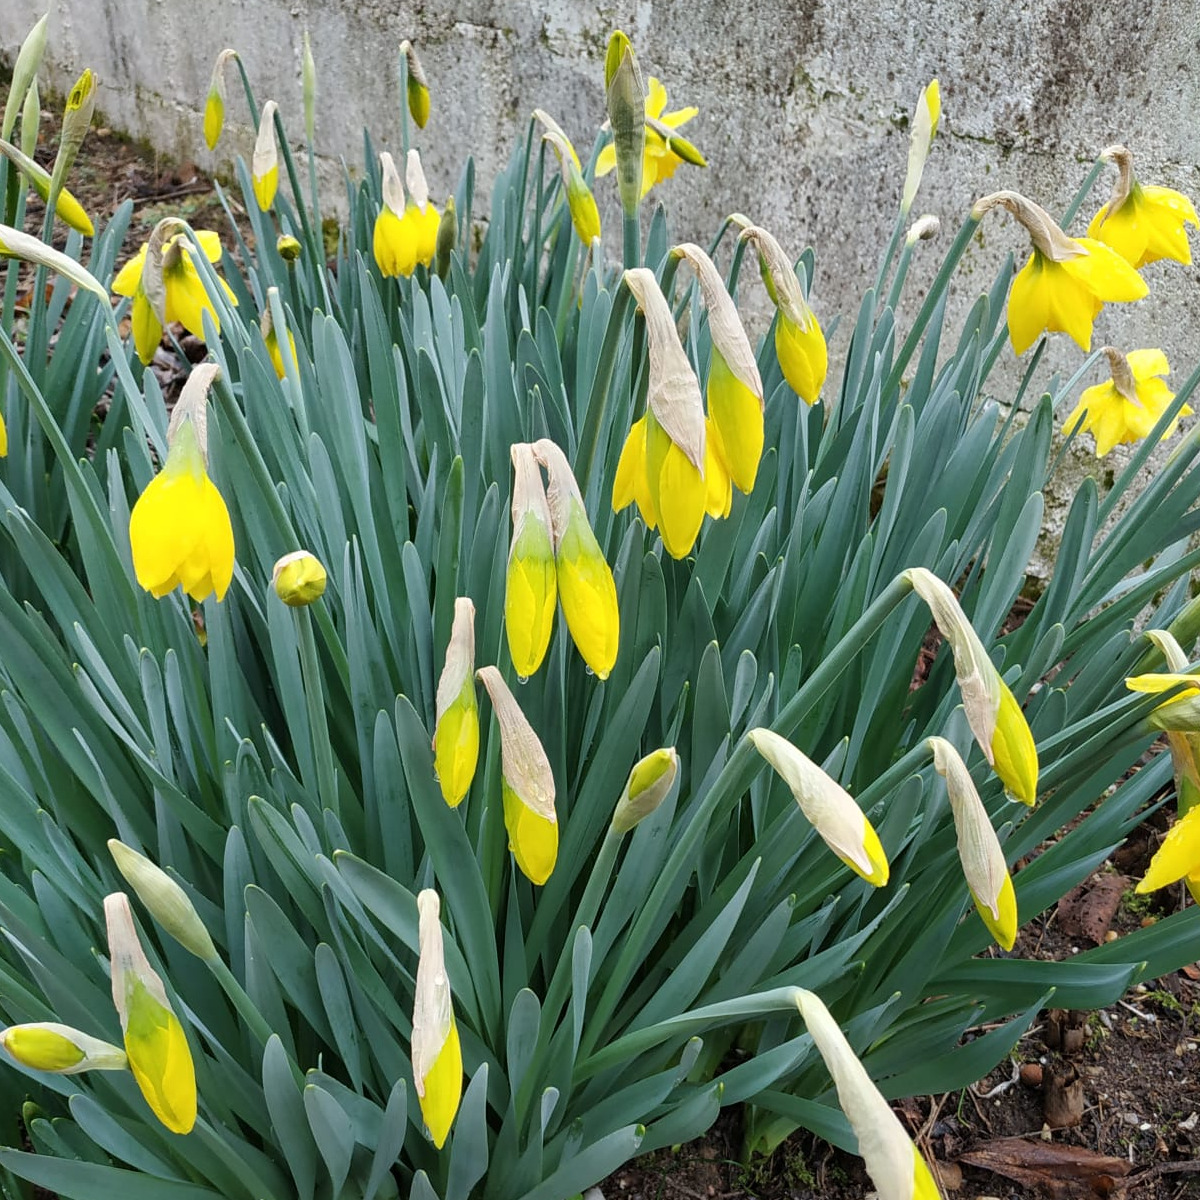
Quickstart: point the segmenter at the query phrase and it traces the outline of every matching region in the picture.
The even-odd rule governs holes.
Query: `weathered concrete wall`
[[[97,70],[104,85],[100,103],[111,122],[180,157],[218,166],[203,147],[200,114],[214,57],[226,44],[239,49],[260,99],[276,98],[292,131],[302,132],[299,53],[302,30],[310,29],[319,77],[318,153],[358,164],[364,123],[380,148],[395,148],[399,136],[396,46],[407,35],[418,47],[433,89],[433,117],[419,140],[435,197],[455,185],[466,150],[475,152],[481,201],[535,105],[547,108],[584,147],[603,118],[602,57],[608,31],[621,26],[633,37],[646,73],[663,78],[675,103],[701,108],[687,132],[709,157],[709,170],[682,169],[663,189],[678,235],[707,239],[725,214],[740,209],[771,229],[795,252],[808,241],[818,249],[817,310],[852,314],[893,221],[907,153],[906,119],[923,84],[937,74],[944,94],[943,124],[914,211],[939,214],[948,238],[975,197],[1010,186],[1061,212],[1099,148],[1118,139],[1132,147],[1140,177],[1200,194],[1200,74],[1190,66],[1200,44],[1200,7],[1195,0],[1157,0],[1153,5],[1115,6],[1084,0],[741,0],[605,3],[600,0],[446,0],[54,0],[48,63],[52,83],[64,89],[85,64]],[[1152,295],[1133,306],[1109,306],[1097,321],[1096,344],[1164,347],[1180,380],[1200,359],[1200,292],[1195,269],[1165,262],[1146,269]],[[1027,238],[1011,219],[989,216],[954,286],[960,314],[991,281],[1005,251],[1027,254]],[[27,4],[0,3],[0,49],[10,60],[33,17]],[[1070,373],[1081,360],[1076,348],[1059,334],[1045,367]],[[218,149],[248,154],[253,137],[245,126]],[[918,293],[937,254],[930,246],[912,276]],[[244,104],[231,74],[229,116],[245,121]],[[1083,219],[1108,192],[1105,179]],[[999,382],[1016,378],[1010,362]]]

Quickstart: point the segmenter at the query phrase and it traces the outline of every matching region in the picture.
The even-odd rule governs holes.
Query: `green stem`
[[[315,764],[316,780],[305,779],[306,786],[311,790],[314,783],[320,809],[329,808],[340,821],[340,806],[325,706],[320,665],[308,606],[301,606],[294,610],[306,707]]]
[[[901,209],[897,215],[888,245],[881,261],[875,287],[876,296],[881,295],[886,282],[889,269],[904,231],[904,227],[908,214],[905,210]]]
[[[210,959],[203,960],[258,1042],[264,1047],[274,1033],[252,1000],[221,958],[217,956]],[[293,1066],[299,1083],[301,1077],[299,1071]]]
[[[622,226],[623,234],[623,265],[625,269],[635,268],[641,265],[640,226],[638,210],[636,209],[631,213],[624,213]]]

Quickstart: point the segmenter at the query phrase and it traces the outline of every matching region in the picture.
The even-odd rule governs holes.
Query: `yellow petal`
[[[1200,691],[1200,676],[1184,673],[1157,672],[1126,678],[1125,683],[1127,688],[1133,691],[1152,694],[1161,693],[1179,685],[1186,685],[1184,690],[1173,696],[1170,702],[1188,697]]]
[[[808,328],[804,329],[780,312],[776,325],[775,334],[776,351],[785,380],[809,406],[817,401],[827,372],[827,348],[823,332],[814,316]]]
[[[709,437],[734,486],[748,495],[753,489],[764,443],[763,408],[758,396],[732,373],[724,357],[714,347],[707,384],[707,396],[710,418]]]
[[[134,296],[140,283],[147,251],[147,244],[143,243],[135,256],[125,263],[113,281],[112,289],[115,294],[128,297]]]
[[[435,741],[435,769],[443,796],[450,807],[456,807],[467,794],[477,767],[480,736],[479,718],[473,680],[470,676],[464,685],[457,702],[450,706],[437,723]]]
[[[975,906],[981,918],[998,945],[1006,951],[1012,950],[1017,932],[1017,911],[1014,888],[1010,876],[1005,875],[997,901],[999,916],[994,916],[989,906],[972,893]]]
[[[705,511],[713,519],[722,519],[728,516],[731,510],[733,485],[730,475],[717,449],[716,440],[712,435],[714,430],[712,419],[708,417],[707,424],[705,477],[706,490]]]
[[[252,180],[253,191],[260,210],[264,212],[269,211],[273,203],[278,188],[279,172],[278,166],[272,166],[261,175],[254,176]]]
[[[193,1062],[184,1032],[177,1017],[154,998],[139,978],[131,976],[127,994],[128,1018],[124,1040],[130,1068],[147,1102],[158,1118],[172,1132],[186,1134],[193,1128],[197,1113],[197,1095]]]
[[[1087,236],[1107,244],[1135,269],[1145,263],[1149,232],[1139,214],[1137,206],[1128,201],[1115,210],[1111,210],[1111,204],[1105,204],[1093,218],[1088,227]]]
[[[1043,276],[1044,257],[1035,250],[1013,281],[1008,302],[1008,325],[1014,352],[1020,356],[1032,345],[1047,327],[1049,310]]]
[[[571,637],[584,660],[600,679],[607,679],[616,660],[619,640],[619,613],[617,595],[612,574],[581,508],[576,502],[556,553],[556,569],[559,598]]]
[[[656,119],[660,117],[664,110],[667,102],[667,92],[664,85],[655,77],[651,76],[648,80],[648,90],[645,105],[645,115]]]
[[[507,568],[505,600],[506,633],[512,662],[519,676],[528,678],[540,667],[548,647],[553,627],[557,590],[555,563],[549,530],[531,517],[524,520],[513,541]]]
[[[1034,805],[1037,799],[1038,761],[1035,743],[1025,716],[1007,685],[999,680],[1000,699],[991,747],[994,759],[993,768],[1002,781],[1009,796],[1030,806]]]
[[[616,155],[614,143],[610,143],[602,148],[597,158],[595,172],[597,178],[602,177],[612,172],[616,166]]]
[[[505,822],[509,840],[509,847],[521,871],[533,884],[541,886],[548,880],[555,866],[558,846],[558,822],[549,820],[527,806],[511,788],[506,780],[502,779],[502,792]]]
[[[376,218],[373,235],[373,251],[376,262],[382,274],[391,277],[411,274],[413,266],[409,264],[400,217],[385,206]]]
[[[707,491],[704,476],[689,460],[683,450],[673,442],[652,414],[648,414],[646,429],[646,470],[652,507],[659,520],[659,530],[664,546],[672,557],[683,559],[693,548],[705,514]]]
[[[463,1071],[461,1045],[456,1023],[452,1016],[449,1033],[431,1068],[423,1080],[423,1092],[418,1092],[421,1113],[435,1146],[440,1150],[444,1146],[461,1100]]]
[[[188,250],[184,249],[180,253],[179,261],[164,271],[163,278],[166,291],[166,318],[168,322],[177,321],[198,338],[204,339],[203,313],[208,311],[218,333],[220,328],[219,318]]]
[[[1148,295],[1148,286],[1135,269],[1110,247],[1099,241],[1085,237],[1077,240],[1078,245],[1087,250],[1087,254],[1056,265],[1069,275],[1085,284],[1099,302],[1131,302]]]
[[[6,457],[8,453],[8,437],[6,424],[2,416],[0,416],[0,457]]]
[[[1144,877],[1137,885],[1136,892],[1144,894],[1166,886],[1180,879],[1200,873],[1200,806],[1195,806],[1174,824],[1151,861]]]
[[[612,502],[614,512],[619,512],[631,503],[636,502],[644,522],[651,530],[657,527],[657,516],[654,510],[646,471],[645,450],[646,415],[632,424],[620,455],[614,479]]]

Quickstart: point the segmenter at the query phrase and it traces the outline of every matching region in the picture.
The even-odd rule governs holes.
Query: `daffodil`
[[[1119,174],[1110,200],[1096,213],[1088,227],[1088,236],[1108,245],[1136,269],[1165,257],[1187,265],[1192,261],[1186,225],[1200,225],[1194,205],[1186,195],[1170,188],[1140,184],[1132,172],[1132,154],[1125,146],[1117,145],[1106,148],[1099,157],[1117,163]]]
[[[815,993],[797,987],[796,1002],[809,1033],[823,1059],[836,1087],[839,1103],[858,1139],[860,1155],[877,1190],[879,1200],[941,1200],[941,1195],[925,1161],[870,1077],[826,1007]]]
[[[327,584],[327,572],[322,563],[308,550],[298,550],[284,556],[277,560],[273,567],[272,584],[277,596],[285,604],[292,608],[305,607],[313,603],[324,594]]]
[[[506,571],[505,606],[505,627],[510,656],[519,675],[526,678],[538,670],[545,656],[553,628],[557,596],[557,579],[551,514],[540,472],[530,444],[518,443],[511,446],[510,453],[514,468],[514,483],[511,508],[513,529]]]
[[[406,96],[409,113],[417,127],[421,129],[425,127],[430,115],[430,94],[426,75],[410,40],[405,39],[400,46],[400,52],[405,60],[406,70]]]
[[[968,724],[986,758],[1002,781],[1010,797],[1032,806],[1037,800],[1038,763],[1036,747],[1026,719],[1014,696],[999,674],[949,586],[925,568],[911,568],[903,573],[914,590],[929,607],[935,625],[951,647]]]
[[[476,771],[480,736],[479,718],[474,682],[474,605],[468,597],[458,597],[455,601],[452,630],[437,688],[435,729],[433,741],[435,770],[444,799],[450,807],[456,807],[467,794]]]
[[[445,965],[438,894],[431,889],[424,889],[417,896],[419,953],[415,986],[411,1050],[414,1084],[424,1121],[434,1144],[439,1150],[444,1146],[461,1100],[463,1069],[461,1047]]]
[[[923,89],[913,116],[906,176],[901,203],[901,212],[907,214],[911,208],[920,184],[930,147],[937,130],[941,114],[941,98],[939,81],[935,78]]]
[[[498,670],[493,666],[485,666],[475,673],[488,692],[500,734],[502,800],[509,847],[520,870],[535,886],[545,884],[556,864],[559,837],[555,804],[556,790],[552,771],[543,746]]]
[[[281,352],[278,336],[275,329],[269,304],[263,311],[260,321],[260,329],[270,360],[278,378],[282,380],[287,376],[287,366]],[[295,340],[290,330],[287,330],[287,341],[290,360],[298,371],[298,363]],[[277,289],[269,289],[268,294],[275,291]]]
[[[785,380],[805,403],[812,405],[818,399],[827,374],[828,362],[827,346],[822,329],[804,294],[791,262],[776,239],[766,230],[753,224],[738,213],[730,219],[743,227],[740,237],[757,248],[763,281],[778,311],[774,338],[777,357]]]
[[[220,137],[224,125],[226,96],[225,73],[226,66],[231,59],[237,58],[237,51],[227,48],[219,53],[215,61],[205,104],[203,118],[203,130],[206,143],[210,151],[214,149]]]
[[[645,99],[645,137],[642,167],[641,196],[645,196],[655,184],[671,177],[684,161],[699,166],[706,166],[704,158],[694,146],[674,132],[698,115],[698,108],[690,106],[665,113],[668,98],[666,88],[657,78],[651,76],[648,81],[648,93]],[[610,144],[601,150],[596,163],[596,177],[602,177],[615,169],[617,161],[615,144]]]
[[[616,835],[628,832],[656,810],[669,793],[678,775],[679,759],[674,747],[658,749],[640,759],[631,770],[615,809],[610,828]]]
[[[180,586],[198,602],[213,594],[221,601],[233,577],[234,546],[231,522],[225,502],[207,474],[203,410],[208,389],[218,370],[213,364],[203,364],[193,370],[174,412],[166,462],[138,499],[131,514],[129,534],[136,577],[140,585],[159,599]]]
[[[1200,805],[1196,805],[1175,822],[1152,858],[1145,874],[1136,887],[1136,893],[1144,894],[1184,879],[1195,900],[1200,904]]]
[[[541,439],[531,447],[535,458],[546,470],[549,482],[546,492],[554,541],[558,597],[572,639],[590,669],[601,679],[607,679],[616,661],[619,639],[619,609],[613,576],[588,520],[583,498],[569,464],[561,449],[549,439]]]
[[[416,149],[409,151],[406,167],[407,199],[404,186],[390,154],[381,153],[383,206],[375,222],[373,238],[374,256],[381,272],[384,276],[411,275],[418,265],[429,266],[435,258],[440,220],[439,210],[429,201],[427,184]]]
[[[129,1067],[125,1050],[58,1022],[32,1022],[8,1027],[0,1032],[0,1043],[13,1059],[30,1069],[66,1075],[91,1070],[120,1070]]]
[[[145,365],[151,362],[161,339],[164,325],[177,321],[196,337],[204,338],[203,314],[207,311],[219,333],[219,317],[192,258],[196,245],[210,262],[219,262],[222,254],[220,238],[216,231],[195,230],[195,243],[183,232],[169,233],[169,227],[178,226],[180,222],[169,219],[159,223],[150,241],[142,245],[136,255],[123,266],[113,281],[112,289],[118,295],[134,298],[131,316],[134,341],[139,357]],[[228,302],[236,306],[236,298],[227,283],[221,280]]]
[[[0,152],[17,166],[44,203],[48,201],[52,188],[52,177],[43,167],[15,146],[0,138]],[[68,189],[63,188],[59,191],[55,204],[55,215],[71,228],[89,237],[94,235],[94,225],[81,204]]]
[[[216,960],[217,952],[207,929],[181,885],[151,860],[114,837],[107,844],[116,866],[158,924],[188,951],[205,961]]]
[[[880,887],[888,883],[889,864],[876,831],[851,796],[816,764],[782,736],[764,727],[749,730],[747,736],[755,748],[787,784],[803,814],[826,844],[843,862],[873,886]]]
[[[542,140],[549,143],[557,155],[561,170],[568,209],[575,232],[585,246],[590,246],[592,241],[600,237],[601,227],[599,212],[595,198],[583,176],[580,161],[574,146],[558,124],[544,110],[536,109],[533,116],[547,127]]]
[[[1143,349],[1132,351],[1127,357],[1111,346],[1103,348],[1109,362],[1111,379],[1106,383],[1093,386],[1084,391],[1076,407],[1064,423],[1064,432],[1092,432],[1095,438],[1097,456],[1105,456],[1118,444],[1130,444],[1148,436],[1175,396],[1164,379],[1170,369],[1165,353],[1161,350]],[[1190,406],[1184,405],[1161,437],[1164,441],[1176,431],[1180,417],[1193,414]]]
[[[149,1106],[161,1122],[172,1132],[184,1134],[192,1130],[197,1116],[197,1093],[193,1062],[185,1033],[170,1003],[161,978],[152,970],[138,938],[127,896],[120,892],[107,895],[104,902],[108,938],[113,1001],[120,1019],[129,1067]]]
[[[958,851],[965,879],[979,915],[998,944],[1005,950],[1013,949],[1017,931],[1017,909],[1014,889],[997,836],[965,764],[954,745],[944,738],[932,737],[927,740],[933,755],[935,769],[945,780],[956,829]]]
[[[1090,237],[1075,239],[1065,234],[1044,209],[1014,191],[1001,191],[977,201],[971,214],[977,221],[990,209],[1001,206],[1014,215],[1029,232],[1034,248],[1029,259],[1013,280],[1008,302],[1008,325],[1014,351],[1020,355],[1033,344],[1042,332],[1064,331],[1085,351],[1090,349],[1094,320],[1106,302],[1131,302],[1141,298],[1149,292],[1146,283],[1128,263],[1110,247]]]
[[[262,110],[251,165],[253,191],[260,210],[266,212],[271,208],[277,191],[279,176],[278,153],[275,129],[276,103],[272,100],[266,102]]]

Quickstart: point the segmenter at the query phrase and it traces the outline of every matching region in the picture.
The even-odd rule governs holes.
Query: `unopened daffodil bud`
[[[219,53],[215,61],[205,104],[203,119],[203,129],[206,142],[210,151],[214,149],[220,137],[224,125],[226,96],[225,69],[229,61],[237,57],[236,51],[227,47]]]
[[[747,495],[753,490],[764,442],[764,410],[763,387],[753,350],[738,315],[736,307],[711,259],[698,245],[687,243],[674,247],[672,253],[690,263],[695,271],[707,311],[712,354],[707,385],[707,397],[713,448],[734,485]]]
[[[535,458],[545,470],[549,481],[546,491],[555,550],[555,562],[558,596],[571,637],[588,666],[602,680],[607,679],[615,663],[619,641],[619,613],[617,595],[612,573],[589,523],[582,495],[568,461],[560,448],[548,439],[541,439],[531,447]]]
[[[411,1046],[413,1077],[422,1115],[434,1145],[440,1150],[444,1146],[461,1100],[463,1069],[461,1048],[445,964],[439,897],[433,889],[424,889],[417,895],[419,956],[415,983]]]
[[[6,140],[10,138],[28,91],[37,76],[46,47],[49,16],[48,11],[33,26],[23,41],[14,64],[0,128],[0,136]]]
[[[875,830],[852,797],[838,783],[787,740],[769,729],[756,728],[748,731],[747,736],[756,749],[787,784],[805,817],[830,849],[848,866],[873,886],[880,887],[888,883],[889,864]]]
[[[599,212],[594,196],[583,176],[580,161],[573,145],[559,125],[543,110],[535,109],[533,116],[547,128],[542,140],[551,145],[557,156],[560,165],[567,205],[575,232],[585,246],[590,246],[593,240],[600,237],[601,227]]]
[[[415,124],[422,130],[426,125],[430,114],[430,93],[426,76],[412,43],[407,39],[401,42],[400,51],[405,60],[407,69],[406,98],[409,112]]]
[[[260,323],[260,331],[271,362],[278,378],[282,380],[287,376],[287,366],[281,353],[278,335],[274,326],[271,308],[269,302],[261,314]],[[286,330],[290,361],[298,368],[295,340],[290,330]],[[278,289],[273,287],[268,289],[268,300],[273,295],[278,295]]]
[[[624,278],[645,318],[649,363],[649,383],[646,415],[632,426],[619,460],[613,486],[613,508],[618,511],[635,499],[649,528],[657,526],[668,554],[681,559],[693,550],[709,500],[706,480],[707,446],[705,415],[698,382],[684,350],[670,308],[653,273],[644,267],[625,271]]]
[[[993,208],[1003,207],[1027,229],[1034,247],[1029,259],[1013,280],[1008,303],[1008,325],[1014,352],[1022,355],[1043,331],[1066,332],[1084,352],[1090,350],[1094,320],[1106,302],[1129,302],[1145,297],[1149,288],[1134,268],[1110,247],[1091,237],[1071,239],[1044,209],[1016,192],[1004,190],[978,200],[971,211],[976,221]]]
[[[933,755],[935,769],[945,780],[956,829],[958,851],[965,879],[981,919],[1000,947],[1007,951],[1013,948],[1017,931],[1017,910],[1014,889],[997,836],[964,762],[953,744],[942,737],[930,737],[928,743]]]
[[[382,274],[411,276],[418,264],[429,266],[434,260],[440,228],[440,213],[429,200],[428,187],[416,149],[410,151],[405,164],[405,178],[403,182],[390,153],[381,154],[382,191],[383,205],[375,223],[373,237],[374,256]]]
[[[115,838],[109,840],[107,844],[116,866],[158,925],[190,952],[203,960],[210,961],[217,957],[217,952],[208,931],[182,887],[150,859]]]
[[[869,1075],[825,1005],[815,993],[797,987],[796,1002],[806,1026],[835,1084],[839,1103],[858,1140],[859,1152],[878,1193],[878,1200],[941,1200],[941,1194],[925,1161]]]
[[[276,102],[270,100],[263,105],[252,158],[252,182],[254,194],[260,210],[265,212],[270,210],[277,192],[279,176],[278,153],[275,128]]]
[[[828,365],[827,345],[820,325],[804,294],[792,264],[775,238],[766,230],[735,214],[731,219],[742,226],[741,240],[749,241],[758,252],[761,267],[768,291],[778,310],[775,332],[776,352],[784,378],[805,403],[812,405],[818,399],[826,377]]]
[[[66,1075],[91,1070],[121,1070],[128,1066],[127,1054],[120,1048],[68,1026],[54,1022],[35,1022],[11,1026],[0,1032],[0,1043],[13,1059],[30,1069]]]
[[[406,158],[405,180],[409,201],[406,211],[406,220],[411,226],[416,246],[415,251],[416,261],[427,267],[431,265],[435,257],[440,226],[440,213],[429,197],[429,190],[419,153],[415,148],[410,148]]]
[[[906,245],[913,246],[919,241],[927,241],[933,239],[939,234],[941,227],[940,220],[933,214],[924,214],[913,222],[905,236]]]
[[[28,157],[32,158],[36,152],[41,115],[40,95],[36,75],[29,85],[21,112],[21,150]]]
[[[316,80],[316,70],[308,29],[303,32],[302,45],[302,95],[306,134],[309,145],[313,143],[315,136]]]
[[[1108,245],[1133,267],[1138,268],[1160,259],[1170,259],[1188,265],[1192,260],[1186,225],[1200,225],[1194,205],[1186,195],[1169,188],[1140,184],[1134,176],[1130,151],[1124,145],[1114,145],[1103,150],[1099,157],[1117,164],[1119,173],[1111,198],[1094,216],[1088,227],[1088,236]]]
[[[643,154],[646,140],[645,115],[645,89],[636,57],[628,37],[620,30],[611,35],[605,56],[605,79],[607,111],[613,137],[614,161],[622,206],[626,216],[636,213],[643,191]]]
[[[513,530],[506,572],[505,609],[506,634],[511,658],[518,675],[524,679],[536,672],[545,657],[553,628],[557,595],[557,586],[552,519],[539,468],[530,445],[520,442],[511,446],[510,455],[515,469],[511,509]]]
[[[510,849],[520,869],[533,884],[544,885],[554,868],[558,849],[558,828],[555,810],[555,785],[552,771],[544,749],[500,673],[493,665],[477,670],[476,676],[488,692],[500,732],[502,790],[504,814]]]
[[[444,280],[449,273],[452,255],[458,241],[458,225],[455,201],[453,196],[448,196],[442,213],[440,217],[437,232],[434,265],[437,275]]]
[[[634,764],[616,806],[611,823],[611,831],[616,834],[625,834],[655,811],[668,795],[677,778],[679,762],[675,747],[657,749]]]
[[[90,69],[85,69],[69,93],[64,110],[58,148],[51,177],[51,194],[57,200],[74,160],[90,127],[95,105],[96,77]]]
[[[921,93],[912,121],[906,178],[901,203],[901,213],[908,214],[919,186],[932,141],[936,133],[941,113],[941,100],[939,83],[935,77]]]
[[[186,1134],[194,1127],[197,1113],[197,1095],[193,1061],[184,1031],[168,999],[161,977],[151,968],[138,938],[127,896],[123,892],[106,895],[104,904],[107,927],[113,1000],[120,1019],[129,1067],[146,1101],[159,1120],[172,1132]]]
[[[52,185],[51,175],[24,151],[0,138],[0,152],[12,162],[23,174],[32,188],[43,201],[48,203]],[[68,189],[64,188],[59,192],[55,207],[55,215],[73,229],[89,237],[94,235],[93,223],[80,203]]]
[[[274,589],[280,600],[290,607],[304,607],[313,603],[324,594],[327,584],[327,573],[322,563],[308,550],[298,550],[282,557],[275,563],[272,576]]]
[[[925,568],[911,568],[904,573],[915,592],[928,606],[935,625],[951,647],[967,721],[982,751],[1011,798],[1032,806],[1037,800],[1038,763],[1036,747],[1027,722],[1011,691],[1003,681],[949,586]]]
[[[699,110],[693,105],[667,112],[668,92],[662,82],[651,75],[648,80],[644,104],[644,141],[641,166],[641,182],[640,195],[642,199],[658,183],[672,177],[680,164],[685,162],[700,167],[708,166],[705,157],[694,144],[679,134],[678,129],[696,116]],[[602,149],[596,161],[596,177],[602,177],[617,167],[617,152],[615,141]]]
[[[105,303],[109,303],[108,293],[102,284],[75,259],[55,249],[38,238],[25,232],[0,223],[0,258],[11,257],[45,267],[68,279],[83,291],[87,291]]]
[[[302,251],[302,246],[298,239],[290,235],[281,235],[277,238],[276,249],[282,259],[290,265],[300,258]]]
[[[455,599],[453,624],[436,696],[436,716],[433,743],[435,769],[443,797],[449,806],[456,807],[467,794],[476,770],[479,749],[480,731],[474,676],[474,605],[467,596]]]

